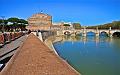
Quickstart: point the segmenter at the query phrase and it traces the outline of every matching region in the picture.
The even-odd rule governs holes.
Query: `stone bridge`
[[[70,35],[74,36],[78,34],[81,34],[83,36],[87,36],[87,33],[91,32],[95,33],[95,36],[99,36],[101,33],[105,33],[110,37],[112,37],[114,33],[119,32],[120,34],[120,30],[118,29],[111,29],[111,27],[108,29],[97,29],[99,28],[93,29],[86,29],[86,28],[79,30],[67,30],[57,31],[57,35]]]

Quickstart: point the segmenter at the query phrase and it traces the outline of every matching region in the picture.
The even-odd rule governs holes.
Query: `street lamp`
[[[2,32],[3,34],[5,30],[4,29],[4,22],[5,16],[1,16],[2,20]]]

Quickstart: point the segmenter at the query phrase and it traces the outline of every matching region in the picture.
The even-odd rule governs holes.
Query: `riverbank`
[[[30,34],[27,39],[15,54],[10,60],[7,65],[2,71],[0,74],[1,75],[80,75],[77,73],[71,68],[62,60],[50,49],[41,41],[36,36],[32,34]]]
[[[53,45],[53,43],[55,43],[63,40],[61,37],[57,36],[51,36],[44,41],[44,42],[51,50],[55,52],[55,53],[58,57],[60,59],[64,62],[67,64],[65,65],[67,65],[79,75],[82,75],[72,67],[67,61],[60,57],[56,50],[55,49]]]

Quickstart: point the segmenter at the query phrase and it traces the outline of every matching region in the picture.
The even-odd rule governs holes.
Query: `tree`
[[[70,25],[69,24],[65,24],[63,25],[65,30],[66,30],[70,29]]]
[[[20,28],[22,31],[27,29],[25,29],[27,23],[28,25],[28,22],[26,20],[13,17],[14,18],[9,18],[8,21],[9,22],[13,23],[12,24],[8,26],[10,26],[10,30],[13,30],[11,31],[15,30],[16,31],[17,30],[18,32]]]
[[[18,23],[19,27],[21,30],[25,30],[25,28],[28,23],[27,21],[23,19],[19,19]]]
[[[6,28],[8,21],[6,20],[0,19],[0,28],[1,32],[4,24],[4,30],[6,30]]]
[[[8,19],[8,22],[14,23],[11,25],[13,31],[14,30],[15,30],[15,32],[18,26],[17,27],[19,20],[20,19],[13,17],[12,17]]]
[[[28,22],[26,20],[17,18],[15,17],[10,17],[12,18],[8,18],[7,20],[0,19],[0,29],[2,32],[3,24],[4,22],[4,30],[7,31],[15,31],[13,30],[18,31],[21,29],[22,31],[27,29],[25,28],[26,26],[27,24],[28,26]]]
[[[8,19],[8,21],[14,23],[18,23],[19,19],[14,17],[12,17]]]
[[[86,28],[93,29],[97,27],[100,29],[109,29],[111,27],[113,29],[120,29],[120,21],[114,21],[111,23],[107,23],[102,25],[90,26]]]
[[[0,19],[0,26],[3,22],[2,19]]]
[[[73,23],[73,28],[76,29],[81,29],[81,27],[80,23]]]
[[[65,24],[62,26],[71,26],[69,24]]]
[[[0,30],[2,30],[2,23],[3,23],[1,18],[0,21]]]

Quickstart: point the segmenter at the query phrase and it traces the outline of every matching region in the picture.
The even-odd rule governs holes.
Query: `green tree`
[[[67,30],[71,27],[70,26],[69,24],[65,24],[63,25],[65,30]]]
[[[18,23],[19,27],[21,30],[25,30],[26,25],[28,25],[28,22],[27,21],[23,19],[19,19]]]
[[[1,18],[0,20],[0,25],[1,25],[3,21],[2,20]]]
[[[0,21],[0,32],[2,29],[2,23],[3,23],[1,18]]]
[[[71,26],[69,24],[65,24],[62,26]]]
[[[6,20],[0,19],[0,28],[1,32],[4,24],[4,30],[6,30],[7,25],[8,21]]]
[[[11,27],[11,29],[12,31],[15,30],[15,32],[18,27],[17,24],[18,26],[19,19],[14,17],[12,17],[8,19],[8,22],[14,23],[10,25]]]
[[[13,17],[11,18],[9,18],[8,21],[9,22],[13,23],[10,25],[9,24],[10,30],[14,31],[12,30],[19,31],[19,29],[23,30],[21,31],[26,30],[25,28],[28,23],[26,20]]]

